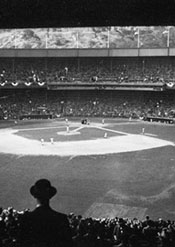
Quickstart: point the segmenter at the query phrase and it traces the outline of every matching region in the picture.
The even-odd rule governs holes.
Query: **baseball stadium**
[[[88,221],[86,227],[88,233],[88,223],[92,228],[92,221],[102,225],[106,229],[112,228],[121,219],[132,228],[134,224],[140,229],[142,223],[149,218],[156,229],[156,245],[151,245],[146,237],[140,246],[174,246],[175,236],[175,131],[175,26],[135,26],[121,27],[113,27],[6,29],[0,31],[0,169],[1,173],[0,192],[1,222],[13,212],[13,217],[35,207],[35,201],[31,197],[29,189],[38,179],[47,178],[57,188],[58,194],[52,199],[51,204],[54,209],[68,215],[73,228],[78,220],[84,222]],[[102,241],[100,246],[119,246],[120,242],[113,241],[108,230],[108,240]],[[165,229],[171,231],[171,238],[167,237],[168,245],[162,245],[162,233]],[[85,240],[75,246],[96,246],[94,245],[85,245]],[[13,246],[8,244],[1,239],[5,246]]]

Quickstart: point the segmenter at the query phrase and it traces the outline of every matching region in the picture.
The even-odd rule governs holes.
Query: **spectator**
[[[133,236],[132,234],[129,238],[129,242],[128,240],[129,244],[128,246],[131,247],[141,247],[140,242],[139,244],[138,237],[137,236],[133,234]]]
[[[51,186],[50,182],[46,179],[40,179],[31,187],[30,192],[33,197],[37,200],[37,205],[33,212],[27,212],[21,217],[20,232],[20,239],[22,246],[49,247],[57,247],[55,246],[64,247],[72,247],[72,243],[71,232],[67,216],[61,213],[55,211],[49,206],[49,202],[51,198],[55,195],[57,191],[55,187]]]

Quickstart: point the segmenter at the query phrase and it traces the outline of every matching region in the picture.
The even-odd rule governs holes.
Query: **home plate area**
[[[9,153],[27,155],[56,155],[61,156],[84,155],[95,155],[118,153],[135,151],[148,149],[160,147],[170,145],[175,145],[171,142],[167,141],[156,138],[152,136],[147,136],[143,134],[132,134],[114,130],[110,128],[106,125],[95,124],[87,125],[74,125],[69,124],[64,126],[39,128],[23,129],[12,129],[0,130],[1,134],[0,145],[0,149],[2,153]]]

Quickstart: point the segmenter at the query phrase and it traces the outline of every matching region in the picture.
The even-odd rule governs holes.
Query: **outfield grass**
[[[38,179],[44,177],[50,179],[53,185],[57,187],[58,191],[57,195],[53,198],[52,203],[54,208],[66,213],[73,212],[86,215],[86,213],[94,203],[100,203],[103,210],[103,205],[111,204],[116,205],[123,205],[126,207],[136,207],[146,209],[145,213],[155,218],[160,217],[175,219],[175,213],[174,207],[175,201],[175,146],[167,146],[165,147],[157,148],[141,151],[116,154],[107,155],[77,156],[69,157],[47,156],[18,156],[10,154],[0,154],[0,172],[1,176],[0,183],[0,202],[2,207],[14,206],[16,209],[33,208],[35,204],[35,200],[30,196],[29,189],[32,184]],[[139,134],[144,126],[146,133],[156,135],[155,137],[175,142],[175,126],[159,124],[151,124],[134,122],[127,124],[125,120],[114,126],[114,120],[108,122],[112,124],[108,128],[125,132]],[[55,126],[55,122],[48,121],[47,123],[38,122],[32,124],[32,127],[44,126]],[[90,133],[85,129],[84,137],[88,135],[93,138],[102,134],[94,130]],[[31,127],[29,123],[25,128]],[[29,138],[31,138],[34,132],[32,132]],[[103,211],[102,209],[101,215],[105,210],[105,206]]]

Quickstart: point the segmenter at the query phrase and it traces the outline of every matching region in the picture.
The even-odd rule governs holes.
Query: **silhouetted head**
[[[37,181],[36,182],[30,189],[30,192],[33,197],[40,200],[48,200],[52,198],[57,192],[56,188],[52,186],[51,185],[50,181],[46,179],[41,179]]]

